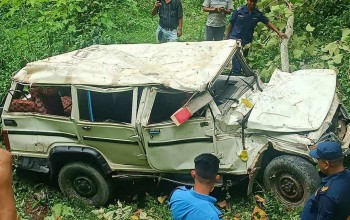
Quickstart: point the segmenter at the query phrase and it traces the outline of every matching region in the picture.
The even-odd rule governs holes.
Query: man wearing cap
[[[198,156],[194,159],[195,169],[191,171],[191,175],[194,179],[195,183],[193,189],[188,189],[184,187],[179,187],[175,189],[170,197],[170,201],[169,203],[171,210],[173,220],[217,220],[222,219],[222,213],[215,207],[216,199],[213,197],[209,196],[209,194],[214,188],[215,182],[219,180],[220,176],[218,175],[219,163],[219,159],[215,156],[209,153],[205,153]]]
[[[310,156],[316,159],[321,172],[327,176],[322,178],[320,186],[316,192],[308,200],[301,215],[301,220],[323,220],[325,219],[344,220],[350,217],[350,171],[344,168],[343,163],[343,156],[340,144],[333,142],[323,142],[318,144],[317,148],[310,151]]]

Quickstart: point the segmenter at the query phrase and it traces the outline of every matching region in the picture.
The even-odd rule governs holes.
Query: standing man
[[[311,196],[307,202],[301,215],[301,220],[341,220],[350,219],[350,171],[345,169],[343,165],[343,156],[340,144],[333,142],[323,142],[318,145],[316,149],[310,151],[310,156],[317,159],[317,163],[322,173],[326,175],[326,176],[322,178],[320,186],[316,192]]]
[[[215,156],[209,153],[205,153],[198,156],[194,159],[195,169],[191,171],[191,175],[194,179],[195,183],[193,188],[189,190],[183,186],[175,189],[170,197],[170,201],[169,203],[171,210],[173,220],[218,220],[222,219],[222,213],[215,207],[216,199],[208,195],[214,188],[214,183],[220,179],[220,176],[218,175],[219,163],[219,159]]]
[[[247,4],[242,6],[237,9],[235,9],[230,19],[230,22],[226,32],[227,36],[227,39],[240,39],[243,47],[247,44],[251,43],[253,40],[253,36],[254,30],[259,21],[263,23],[270,29],[277,33],[281,39],[288,38],[286,34],[279,31],[269,20],[256,6],[258,0],[247,0]],[[232,73],[236,75],[240,73],[241,68],[235,55],[232,62],[233,66]],[[249,49],[245,49],[242,54],[246,57],[248,54]]]
[[[1,148],[0,149],[0,220],[16,220],[17,218],[15,206],[13,190],[12,186],[13,182],[12,171],[12,158],[11,153]]]
[[[223,40],[226,24],[226,14],[231,14],[233,8],[233,4],[232,0],[204,0],[203,5],[203,11],[205,12],[209,12],[206,23],[206,27],[205,38],[206,41],[216,41]]]
[[[156,33],[158,43],[170,42],[177,41],[178,37],[182,36],[183,12],[182,7],[181,0],[157,0],[154,5],[152,12],[153,16],[159,13],[159,24]]]

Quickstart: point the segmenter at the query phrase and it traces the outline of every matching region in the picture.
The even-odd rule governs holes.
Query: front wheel
[[[291,207],[298,207],[303,205],[310,196],[318,187],[320,182],[320,178],[316,169],[313,165],[304,159],[296,156],[284,155],[276,158],[271,161],[266,168],[264,174],[264,184],[266,188],[274,193],[282,202]]]
[[[80,200],[84,203],[89,205],[100,206],[106,204],[112,193],[112,187],[110,179],[103,176],[99,170],[92,166],[88,164],[80,162],[76,162],[74,163],[70,163],[64,166],[60,171],[58,177],[58,182],[61,190],[66,196],[70,198],[74,198]]]

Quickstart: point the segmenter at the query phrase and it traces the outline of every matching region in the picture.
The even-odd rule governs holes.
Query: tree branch
[[[287,72],[291,71],[290,70],[289,63],[288,44],[290,39],[293,34],[294,18],[294,13],[292,7],[292,3],[288,2],[285,0],[286,3],[293,14],[289,17],[288,17],[285,34],[289,37],[287,39],[283,39],[280,46],[281,56],[281,65],[282,71]]]

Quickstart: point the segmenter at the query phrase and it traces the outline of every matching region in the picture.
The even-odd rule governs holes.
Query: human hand
[[[218,12],[225,12],[225,8],[224,7],[220,7],[219,9],[218,7]]]
[[[177,35],[179,38],[182,34],[182,29],[177,29]]]
[[[281,32],[278,32],[279,37],[282,39],[288,39],[288,37],[285,33]]]
[[[154,7],[158,8],[159,7],[162,5],[160,1],[157,0],[155,3]]]

